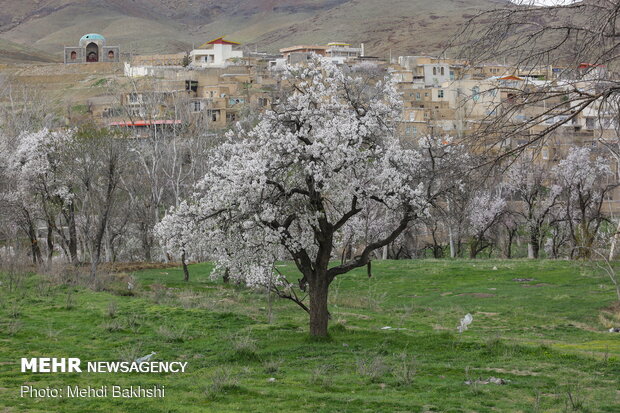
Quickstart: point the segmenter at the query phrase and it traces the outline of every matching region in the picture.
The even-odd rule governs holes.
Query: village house
[[[222,37],[220,37],[203,44],[189,53],[190,65],[194,67],[207,68],[220,68],[225,67],[231,64],[236,60],[243,59],[243,51],[233,49],[241,44],[226,40]]]

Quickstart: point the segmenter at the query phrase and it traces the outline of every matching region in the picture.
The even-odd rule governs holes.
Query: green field
[[[348,274],[331,284],[331,340],[313,342],[307,334],[307,316],[291,302],[269,298],[266,294],[208,280],[209,265],[192,265],[190,283],[184,283],[179,268],[136,271],[136,289],[126,291],[126,277],[107,283],[103,292],[59,283],[60,276],[0,274],[0,412],[418,412],[433,411],[456,412],[487,411],[510,412],[620,412],[620,334],[606,332],[611,325],[620,326],[620,306],[613,306],[615,294],[610,282],[593,267],[566,261],[448,261],[375,261],[372,278],[367,278],[365,269]],[[156,361],[188,361],[187,374],[98,374],[94,373],[36,374],[19,372],[20,357],[78,357],[85,361],[131,360],[154,351]],[[20,385],[60,387],[75,385],[165,385],[165,399],[19,398]],[[475,318],[469,329],[460,335],[455,328],[468,311]],[[504,379],[506,384],[483,384],[490,376]],[[292,265],[281,265],[280,270],[296,279]]]

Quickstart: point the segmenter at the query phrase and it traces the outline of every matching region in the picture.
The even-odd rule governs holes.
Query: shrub
[[[397,360],[396,365],[393,370],[393,374],[395,378],[398,385],[407,386],[413,383],[414,378],[417,373],[417,362],[415,358],[411,356],[406,353],[401,353],[396,356]]]
[[[183,326],[175,327],[160,326],[157,331],[159,335],[163,337],[166,341],[171,342],[183,342],[187,340],[186,331],[186,327]]]
[[[263,365],[265,373],[274,374],[272,373],[277,373],[280,369],[281,365],[283,364],[283,360],[282,359],[278,359],[276,360],[268,360],[263,363]]]
[[[211,378],[210,383],[205,390],[205,395],[210,399],[217,397],[217,395],[230,391],[239,389],[239,383],[237,378],[229,369],[223,368],[218,368],[213,374]]]
[[[310,384],[319,386],[324,387],[330,387],[332,384],[332,378],[329,373],[333,366],[327,365],[321,365],[313,369],[310,379]]]
[[[71,291],[70,289],[67,293],[65,300],[64,308],[67,310],[72,310],[76,307],[75,300],[72,289]]]
[[[124,324],[119,320],[111,320],[111,321],[103,323],[101,326],[103,329],[109,332],[115,332],[122,331],[124,328]]]
[[[360,375],[368,378],[372,382],[376,382],[386,374],[389,369],[382,356],[376,356],[365,359],[361,358],[357,360],[357,371]]]
[[[142,356],[143,356],[143,352],[141,347],[138,343],[137,345],[132,345],[123,347],[118,350],[119,360],[126,362],[132,362]]]
[[[233,349],[234,353],[233,359],[240,360],[254,360],[258,359],[257,351],[257,347],[256,340],[252,338],[247,334],[238,334],[231,336],[230,340],[231,348]]]
[[[108,305],[107,307],[107,311],[106,313],[107,317],[112,318],[112,319],[116,317],[116,315],[118,307],[116,302],[115,301],[111,301]]]

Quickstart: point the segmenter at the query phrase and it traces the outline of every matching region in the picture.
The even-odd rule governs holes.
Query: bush
[[[142,349],[140,345],[132,345],[123,347],[118,351],[119,359],[125,362],[132,362],[140,357],[144,355]]]
[[[396,366],[393,370],[393,374],[395,378],[398,385],[407,386],[413,383],[414,378],[417,373],[417,362],[415,358],[411,356],[406,353],[401,353],[396,356],[397,360]]]
[[[283,360],[282,359],[279,359],[275,360],[268,360],[263,363],[263,365],[265,373],[273,374],[278,372],[279,371],[282,364],[283,364]]]
[[[103,323],[101,326],[103,329],[109,332],[115,332],[122,331],[124,328],[124,324],[119,320],[111,320],[111,321]]]
[[[329,373],[333,366],[327,365],[321,365],[313,369],[310,380],[310,384],[319,386],[324,387],[330,387],[332,384],[332,378]]]
[[[108,304],[107,309],[106,316],[112,319],[116,317],[117,309],[117,303],[114,301],[113,301]]]
[[[210,399],[217,397],[217,395],[225,393],[229,391],[235,390],[239,390],[239,383],[237,378],[229,369],[223,368],[218,368],[213,374],[211,378],[210,383],[205,390],[205,395]]]
[[[372,382],[376,382],[386,374],[389,368],[382,356],[377,356],[366,359],[358,359],[356,365],[357,363],[357,371],[360,375],[368,378]]]
[[[252,338],[247,334],[238,334],[231,336],[230,340],[231,348],[233,349],[234,353],[233,359],[240,360],[254,360],[258,359],[257,348],[256,340]]]
[[[157,331],[159,335],[163,337],[166,341],[171,342],[183,342],[187,340],[186,331],[186,327],[183,326],[175,327],[160,326]]]

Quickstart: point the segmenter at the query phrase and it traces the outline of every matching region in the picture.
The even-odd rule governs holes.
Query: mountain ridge
[[[26,51],[31,50],[34,62],[44,56],[53,56],[59,62],[63,46],[74,45],[84,33],[96,32],[106,36],[109,44],[120,45],[123,51],[136,54],[171,53],[190,49],[194,45],[222,35],[250,47],[273,52],[284,46],[302,43],[326,43],[330,41],[342,41],[355,44],[364,43],[369,54],[385,57],[389,55],[431,53],[439,51],[469,17],[480,11],[506,4],[506,0],[251,0],[47,0],[0,0],[0,39],[6,44],[17,45]],[[6,60],[4,49],[0,43],[0,61]]]

